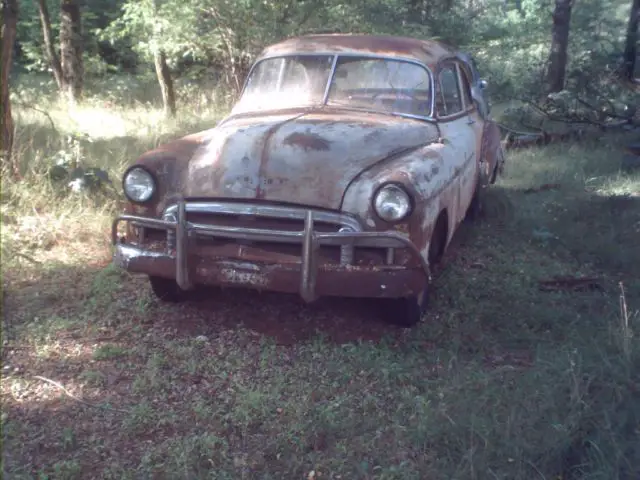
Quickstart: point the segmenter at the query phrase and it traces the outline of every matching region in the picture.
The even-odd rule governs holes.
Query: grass
[[[90,133],[90,139],[80,141],[80,161],[105,169],[116,180],[129,159],[161,141],[213,123],[223,110],[209,104],[189,109],[189,116],[170,123],[160,119],[153,105],[126,101],[105,108],[96,96],[71,115],[48,99],[37,104],[55,123],[55,131],[44,114],[29,108],[17,108],[18,152],[26,178],[20,183],[2,179],[2,250],[4,301],[2,400],[3,468],[6,478],[111,478],[542,479],[628,479],[640,476],[640,360],[637,337],[632,336],[640,321],[640,175],[620,173],[622,135],[511,153],[506,175],[489,193],[484,221],[462,230],[435,285],[434,305],[422,325],[407,331],[386,325],[371,302],[324,300],[307,308],[295,297],[235,291],[219,292],[187,305],[169,306],[156,303],[144,278],[132,277],[109,267],[109,222],[118,207],[117,197],[64,194],[44,174],[53,152],[68,151],[67,134]],[[598,289],[541,291],[538,282],[560,274],[599,277]],[[548,183],[560,183],[560,189],[529,193],[526,189]],[[37,376],[58,382],[83,404]],[[100,93],[106,99],[128,98],[115,90]],[[620,281],[624,288],[626,316],[622,314]]]

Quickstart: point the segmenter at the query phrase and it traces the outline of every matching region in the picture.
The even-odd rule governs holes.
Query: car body
[[[438,42],[391,36],[334,34],[301,36],[266,47],[249,71],[242,94],[229,115],[211,129],[181,138],[142,155],[124,172],[123,185],[128,202],[124,213],[113,223],[114,263],[120,267],[149,276],[153,290],[162,300],[177,301],[186,297],[186,292],[198,285],[241,287],[300,294],[307,303],[321,296],[385,298],[394,306],[391,320],[408,326],[418,322],[426,307],[432,264],[439,260],[461,222],[475,207],[479,195],[496,177],[504,162],[498,127],[491,119],[483,93],[484,85],[470,56]],[[118,233],[124,222],[124,236]]]

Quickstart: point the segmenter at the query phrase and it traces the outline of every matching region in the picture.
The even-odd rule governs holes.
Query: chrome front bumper
[[[397,232],[363,232],[358,221],[349,216],[305,209],[210,202],[204,203],[180,201],[164,211],[171,214],[171,220],[129,215],[121,215],[114,220],[112,226],[112,242],[115,247],[114,262],[117,266],[135,272],[174,277],[181,289],[188,290],[201,280],[208,283],[206,277],[215,270],[203,267],[201,262],[194,264],[189,245],[190,239],[199,236],[245,241],[299,244],[302,248],[301,260],[294,267],[275,264],[265,266],[269,275],[281,282],[291,282],[296,275],[300,278],[295,288],[305,301],[311,302],[319,296],[317,286],[318,276],[327,276],[322,281],[320,294],[340,294],[342,287],[331,284],[341,280],[356,283],[360,281],[367,284],[361,296],[367,296],[367,292],[375,293],[375,284],[379,279],[378,289],[386,290],[381,296],[403,296],[402,292],[414,293],[424,287],[430,279],[428,265],[408,238]],[[305,221],[302,231],[277,230],[194,223],[187,221],[187,207],[190,212],[204,209],[220,213],[243,214]],[[144,248],[140,245],[126,243],[118,237],[118,227],[121,222],[131,222],[138,228],[161,229],[175,234],[175,249],[161,251]],[[388,255],[392,260],[394,249],[407,249],[416,260],[417,268],[389,265],[361,267],[349,264],[349,253],[358,247],[374,247],[387,249]],[[329,266],[318,266],[318,248],[325,245],[341,247],[341,263]],[[259,270],[258,266],[244,261],[205,259],[221,268],[243,270]],[[314,229],[314,222],[337,220],[345,226],[336,232],[319,232]],[[275,290],[288,291],[292,288],[270,288],[268,281],[255,283],[247,279],[248,286],[257,286]],[[356,290],[359,285],[348,285]]]

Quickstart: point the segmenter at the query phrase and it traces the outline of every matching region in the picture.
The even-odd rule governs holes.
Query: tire
[[[404,328],[410,328],[418,324],[421,320],[428,307],[430,289],[428,284],[420,295],[405,298],[401,298],[392,300],[391,310],[389,313],[389,322]]]
[[[494,169],[490,179],[489,184],[493,185],[496,182],[498,174],[499,168],[499,162],[496,162],[496,165]]]
[[[482,202],[483,204],[484,188],[479,181],[475,189],[472,199],[466,213],[464,220],[470,222],[478,221],[481,217],[483,213]]]
[[[414,326],[419,323],[429,307],[430,287],[428,282],[425,289],[418,295],[394,300],[394,311],[391,312],[390,319],[392,323],[405,328],[409,328]],[[428,256],[430,266],[437,264],[441,259],[443,255],[448,233],[447,230],[446,217],[441,214],[436,223],[436,227],[430,243]]]
[[[153,292],[158,299],[164,302],[173,303],[179,303],[188,299],[190,292],[181,289],[178,285],[175,280],[159,277],[149,276],[151,287]]]
[[[430,242],[428,256],[429,265],[432,267],[440,262],[441,259],[444,254],[445,247],[447,239],[448,229],[446,217],[446,213],[442,212],[436,222],[436,226]]]

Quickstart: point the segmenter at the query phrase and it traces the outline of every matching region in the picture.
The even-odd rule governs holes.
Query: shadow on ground
[[[638,472],[636,435],[629,429],[634,425],[640,381],[633,366],[609,341],[619,322],[619,281],[627,281],[629,309],[639,308],[637,229],[640,223],[640,197],[606,197],[584,193],[570,197],[561,192],[528,193],[497,187],[489,197],[484,221],[462,227],[435,281],[434,304],[422,325],[407,331],[387,324],[375,302],[328,298],[307,306],[297,296],[233,290],[202,291],[200,299],[182,305],[162,305],[153,298],[146,278],[132,277],[107,266],[49,266],[44,270],[5,275],[3,364],[10,369],[3,379],[5,462],[14,479],[44,472],[66,478],[83,478],[99,469],[101,478],[124,478],[133,471],[151,477],[169,473],[175,478],[206,478],[214,466],[234,478],[262,473],[273,478],[302,478],[318,463],[346,478],[366,478],[367,472],[357,470],[371,451],[390,478],[463,478],[469,468],[510,478],[584,478],[583,471],[599,471],[603,478],[632,478]],[[540,280],[573,274],[599,277],[599,288],[541,291]],[[36,374],[58,382],[94,407],[68,397]],[[473,464],[459,465],[473,451]],[[539,212],[533,217],[521,213],[529,208]],[[596,458],[599,448],[605,453],[604,460]]]

